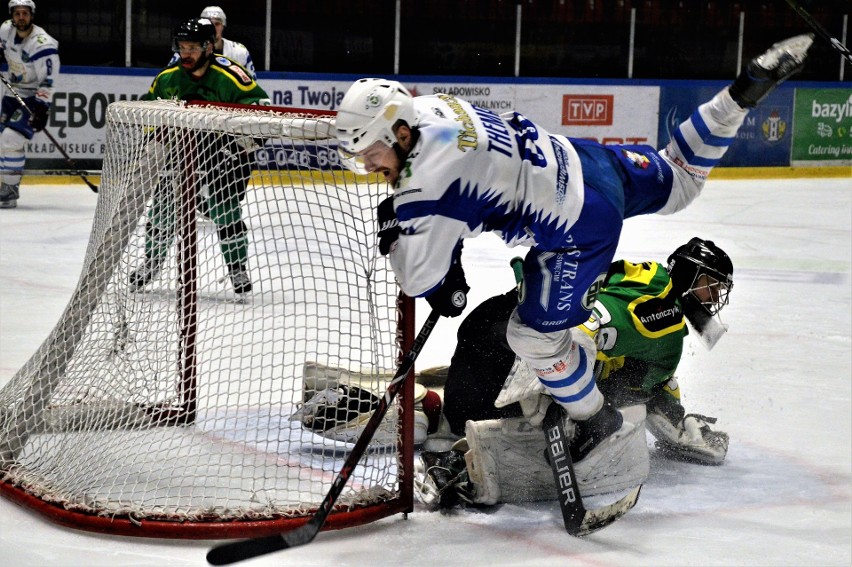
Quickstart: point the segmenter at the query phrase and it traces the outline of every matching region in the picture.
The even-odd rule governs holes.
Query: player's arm
[[[0,63],[5,62],[6,60],[6,48],[7,38],[9,38],[12,32],[11,25],[11,20],[7,20],[0,25]]]
[[[60,69],[60,61],[58,51],[58,43],[48,36],[41,35],[37,39],[39,47],[30,57],[30,61],[34,68],[37,79],[37,85],[30,109],[32,113],[30,120],[33,130],[37,132],[43,130],[47,122],[49,109],[51,105],[55,89],[55,82],[58,77]]]
[[[245,57],[245,62],[244,67],[250,72],[252,76],[256,79],[256,70],[252,59],[250,54],[246,48]]]
[[[452,317],[460,315],[466,305],[467,284],[461,262],[462,238],[465,224],[461,221],[437,214],[422,214],[422,203],[410,202],[397,209],[400,230],[398,240],[390,252],[390,261],[401,287],[405,293],[413,297],[425,297],[442,315]]]
[[[226,42],[230,42],[230,49],[231,55],[228,56],[237,62],[245,68],[256,81],[256,72],[251,55],[246,46],[241,43],[229,40],[225,40]]]

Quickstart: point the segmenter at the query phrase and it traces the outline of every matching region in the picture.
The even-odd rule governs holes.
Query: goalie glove
[[[301,421],[305,427],[319,433],[324,433],[345,426],[354,426],[364,421],[363,416],[369,416],[379,403],[379,397],[363,388],[341,384],[334,384],[323,390],[317,392],[308,400],[302,404],[298,411],[291,416],[290,421]]]
[[[708,465],[721,465],[725,458],[729,444],[729,437],[727,433],[712,430],[710,425],[715,423],[717,419],[697,414],[689,414],[675,424],[658,411],[653,411],[648,414],[646,421],[648,428],[657,440],[654,445],[664,456],[676,460]]]

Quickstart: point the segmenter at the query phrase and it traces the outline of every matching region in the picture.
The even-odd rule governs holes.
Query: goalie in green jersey
[[[636,264],[623,260],[613,262],[589,320],[573,331],[597,343],[596,382],[607,401],[638,423],[643,421],[656,440],[656,447],[665,457],[718,466],[725,460],[729,440],[727,434],[710,428],[716,419],[684,412],[675,375],[688,331],[686,323],[711,348],[724,332],[718,313],[728,302],[734,268],[728,255],[712,242],[695,237],[672,253],[666,265],[651,261]],[[428,474],[419,476],[421,493],[447,507],[462,499],[477,504],[553,499],[556,493],[550,468],[543,458],[544,448],[540,427],[550,400],[532,374],[506,345],[504,328],[517,301],[517,288],[484,301],[460,324],[458,343],[447,372],[443,403],[444,428],[425,442],[422,460]],[[575,471],[583,497],[622,490],[643,482],[649,471],[645,427],[638,427],[640,434],[613,443],[608,456],[597,463],[576,462]]]
[[[221,250],[235,293],[244,294],[251,291],[252,286],[247,267],[248,231],[242,217],[241,205],[252,172],[253,144],[250,139],[213,132],[196,134],[191,142],[173,152],[173,160],[185,159],[193,147],[198,152],[192,158],[199,179],[197,185],[197,210],[216,225]],[[158,74],[144,98],[148,100],[177,100],[266,105],[271,103],[267,94],[255,81],[250,73],[236,62],[214,51],[216,32],[212,23],[206,17],[185,21],[174,30],[172,49],[180,57]],[[143,288],[161,271],[174,238],[177,207],[171,191],[171,178],[163,176],[148,212],[145,234],[145,261],[129,276],[129,284],[134,291]],[[176,163],[175,168],[186,167]]]

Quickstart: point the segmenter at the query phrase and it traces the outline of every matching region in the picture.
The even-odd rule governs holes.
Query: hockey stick
[[[332,484],[331,488],[316,512],[306,524],[286,533],[222,544],[211,549],[206,556],[208,563],[215,565],[226,565],[281,550],[308,544],[315,538],[333,508],[345,485],[361,458],[388,410],[391,402],[403,387],[416,359],[440,316],[436,310],[432,310],[417,336],[412,347],[405,357],[372,415]]]
[[[838,39],[830,35],[828,31],[818,22],[795,0],[786,0],[787,4],[822,38],[831,44],[834,49],[852,65],[852,54],[848,48]]]
[[[94,193],[98,193],[98,187],[86,178],[82,171],[71,158],[49,131],[45,127],[42,131],[50,140],[63,156],[67,164],[73,169],[75,174],[79,175]],[[34,114],[21,96],[4,75],[0,72],[0,80],[24,108],[29,112],[31,116]]]
[[[552,403],[547,411],[543,424],[549,460],[557,487],[560,506],[566,531],[571,535],[581,537],[599,530],[611,524],[623,516],[636,504],[641,489],[641,485],[634,488],[624,497],[612,504],[594,509],[586,509],[579,491],[569,450],[570,441],[565,432],[563,410],[557,403]]]

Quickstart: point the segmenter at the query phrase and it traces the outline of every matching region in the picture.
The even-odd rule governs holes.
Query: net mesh
[[[398,291],[393,275],[374,243],[376,205],[387,189],[382,183],[345,174],[335,151],[333,118],[262,109],[189,106],[182,102],[115,102],[108,109],[107,147],[96,212],[82,274],[69,304],[50,336],[0,393],[0,461],[3,484],[78,514],[126,518],[142,526],[145,520],[192,522],[300,517],[318,508],[351,444],[316,434],[291,417],[305,400],[305,371],[319,366],[342,380],[357,374],[360,386],[381,393],[398,360]],[[398,448],[399,412],[395,405],[337,503],[344,510],[399,498],[402,471]]]

